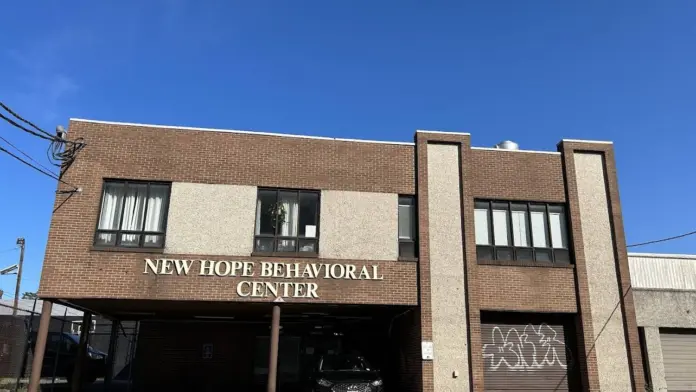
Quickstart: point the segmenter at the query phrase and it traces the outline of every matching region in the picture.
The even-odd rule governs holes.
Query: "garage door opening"
[[[484,380],[485,390],[490,392],[533,391],[579,391],[580,387],[576,337],[573,315],[482,312],[481,317],[482,351],[484,362]]]
[[[380,387],[389,385],[393,389],[403,387],[403,347],[408,345],[402,332],[411,318],[407,315],[413,311],[407,307],[354,305],[310,305],[284,304],[281,311],[277,379],[277,390],[281,392],[310,391],[318,383],[349,387],[360,386],[368,381],[360,378],[370,377],[373,385],[360,391],[381,391]],[[168,389],[173,390],[228,390],[265,391],[268,373],[271,321],[271,307],[266,304],[240,304],[238,311],[229,311],[224,315],[201,315],[186,319],[154,319],[141,321],[135,362],[134,385],[136,390]],[[360,364],[351,363],[353,372],[320,376],[317,370],[321,358],[360,358]]]

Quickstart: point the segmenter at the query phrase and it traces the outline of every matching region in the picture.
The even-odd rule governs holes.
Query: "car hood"
[[[379,372],[374,371],[326,371],[318,373],[318,378],[323,378],[333,383],[346,382],[352,382],[356,383],[363,382],[371,382],[376,380],[380,378]]]

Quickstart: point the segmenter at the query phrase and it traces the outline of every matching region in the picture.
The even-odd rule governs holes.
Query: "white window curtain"
[[[128,186],[124,199],[123,218],[121,228],[121,230],[128,231],[138,231],[142,230],[143,219],[143,215],[145,211],[147,193],[147,185],[133,184]],[[137,244],[139,239],[137,234],[123,234],[120,241],[125,244]]]
[[[98,230],[150,231],[164,231],[164,214],[168,200],[168,186],[152,185],[150,189],[150,196],[147,195],[147,184],[130,184],[126,190],[124,184],[109,183],[105,185]],[[139,234],[121,234],[121,244],[130,245],[139,244]],[[99,243],[108,244],[116,244],[114,233],[99,233],[98,238]],[[162,235],[147,235],[143,241],[147,244],[158,244],[162,239]],[[147,205],[147,213],[144,212]]]
[[[121,216],[124,186],[121,184],[115,184],[107,183],[104,187],[104,193],[102,201],[98,230],[118,230],[121,220]],[[98,243],[110,244],[114,243],[116,234],[110,233],[100,233],[98,236]]]
[[[546,226],[545,213],[540,211],[532,211],[530,216],[531,220],[532,238],[534,247],[541,247],[543,248],[548,247],[548,244],[546,236]]]
[[[508,210],[497,210],[493,209],[493,218],[494,240],[496,246],[509,246],[508,235]]]
[[[281,191],[279,204],[282,209],[283,216],[282,217],[282,223],[280,227],[280,236],[296,237],[298,233],[299,206],[296,194],[288,195],[284,195]],[[285,249],[294,248],[295,244],[295,240],[280,240],[278,244],[278,250]]]
[[[526,211],[514,211],[513,209],[511,217],[512,219],[513,240],[515,246],[525,247],[529,247],[528,238],[528,232],[526,215]]]
[[[168,203],[168,186],[153,185],[150,187],[149,196],[147,202],[147,213],[145,217],[144,230],[150,232],[163,232],[164,230],[165,208]],[[161,241],[161,235],[146,235],[144,240],[145,244],[155,244]]]
[[[261,230],[261,226],[262,206],[263,206],[262,202],[260,198],[257,199],[256,212],[255,233],[255,235],[259,235]]]
[[[490,245],[489,230],[488,213],[488,209],[475,209],[475,236],[477,245]]]
[[[281,236],[297,236],[299,211],[299,208],[297,200],[289,199],[282,199],[280,203],[283,209],[283,221],[281,227]]]
[[[564,214],[558,213],[550,213],[549,217],[550,221],[550,227],[552,247],[555,248],[560,248],[564,249],[568,247],[567,244],[566,226]]]

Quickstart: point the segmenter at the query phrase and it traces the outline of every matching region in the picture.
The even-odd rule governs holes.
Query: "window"
[[[81,333],[82,321],[72,321],[71,324],[71,333],[74,335],[80,335]],[[92,333],[96,332],[96,320],[93,319],[90,327],[89,332]]]
[[[570,256],[567,232],[565,209],[562,205],[502,201],[484,201],[476,200],[475,205],[475,235],[478,260],[512,260],[566,263],[570,263]]]
[[[415,197],[411,196],[399,196],[398,215],[398,228],[399,250],[399,257],[409,258],[413,258],[417,257],[417,243],[416,212]]]
[[[94,242],[95,246],[110,247],[159,248],[164,248],[166,219],[169,202],[171,184],[166,183],[131,181],[105,181],[103,189],[103,194],[99,219]]]
[[[254,251],[264,253],[281,253],[318,254],[318,231],[319,213],[319,192],[277,189],[258,189]]]

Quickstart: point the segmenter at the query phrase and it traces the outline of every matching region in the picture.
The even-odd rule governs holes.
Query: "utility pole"
[[[22,273],[23,262],[25,246],[25,239],[21,237],[17,239],[16,244],[20,246],[20,257],[18,267],[15,294],[13,312],[13,316],[16,316],[17,312],[19,298]]]

